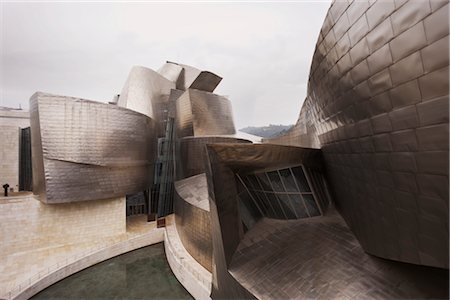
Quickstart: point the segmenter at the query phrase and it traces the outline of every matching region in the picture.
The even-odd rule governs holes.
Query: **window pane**
[[[240,196],[241,199],[243,203],[246,207],[248,211],[251,215],[254,220],[258,220],[261,216],[261,214],[258,208],[254,202],[249,194],[245,190]]]
[[[302,194],[303,199],[304,197],[305,203],[311,216],[319,216],[320,214],[320,212],[314,200],[314,198],[312,194]]]
[[[267,196],[274,209],[276,214],[276,218],[281,219],[286,219],[282,208],[277,198],[274,193],[266,193]]]
[[[254,188],[251,182],[250,181],[248,176],[241,176],[241,178],[249,190],[254,189]]]
[[[311,192],[310,188],[309,188],[307,180],[303,171],[302,167],[294,167],[296,168],[292,168],[292,170],[296,179],[296,180],[301,192]]]
[[[258,173],[260,174],[255,174],[259,181],[264,191],[272,191],[272,189],[269,182],[267,177],[265,173]]]
[[[308,215],[304,204],[303,205],[303,201],[301,198],[299,194],[289,194],[289,198],[291,199],[293,205],[298,217],[301,218],[306,218],[310,216]]]
[[[280,201],[280,205],[281,204],[288,219],[297,219],[297,217],[294,212],[293,208],[290,202],[290,200],[287,194],[276,194],[276,195]]]
[[[258,193],[254,191],[250,191],[251,195],[253,198],[253,199],[259,207],[261,210],[264,216],[268,215],[267,214],[267,208],[264,203],[260,200],[257,194]]]
[[[281,178],[283,182],[287,192],[296,192],[298,191],[291,173],[290,169],[282,169],[284,170],[280,170],[280,172]]]
[[[261,187],[256,178],[255,175],[251,174],[252,175],[248,175],[248,179],[249,178],[252,185],[253,185],[253,189],[257,190],[261,190]]]
[[[256,192],[256,193],[258,197],[266,208],[266,217],[272,218],[276,218],[276,216],[273,209],[271,204],[270,204],[268,199],[266,197],[263,192]]]
[[[256,221],[249,210],[248,209],[243,200],[241,197],[238,197],[239,208],[240,216],[241,219],[247,229],[247,230],[253,227],[253,226],[256,222]]]
[[[277,171],[271,171],[273,172],[268,172],[267,175],[268,175],[271,182],[272,186],[274,190],[280,192],[284,192],[284,189]]]

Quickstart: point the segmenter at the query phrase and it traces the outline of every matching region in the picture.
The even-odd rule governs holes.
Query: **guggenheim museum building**
[[[65,230],[46,238],[49,245],[54,240],[97,240],[116,234],[126,222],[126,215],[144,214],[149,222],[157,221],[155,230],[174,230],[179,240],[179,247],[191,261],[189,265],[170,263],[173,272],[195,299],[355,299],[448,298],[449,238],[449,2],[437,0],[353,1],[341,0],[331,4],[319,34],[310,69],[307,94],[295,125],[282,136],[260,140],[235,129],[230,99],[213,92],[223,78],[213,73],[175,62],[167,62],[157,71],[138,66],[132,68],[121,92],[109,104],[37,91],[30,99],[30,128],[21,129],[21,159],[19,176],[25,190],[33,190],[34,198],[20,207],[35,221],[27,225],[25,236],[15,233],[20,226],[12,211],[0,211],[2,226],[0,248],[3,256],[12,258],[17,251],[27,251],[39,237],[39,226],[51,231],[67,220],[74,220]],[[27,299],[56,280],[7,294],[5,298]],[[130,199],[139,199],[142,208],[134,210]]]

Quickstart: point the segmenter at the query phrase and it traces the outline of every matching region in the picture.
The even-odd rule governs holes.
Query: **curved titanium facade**
[[[448,268],[448,196],[449,184],[448,163],[449,47],[449,5],[447,1],[426,1],[335,1],[329,10],[320,34],[312,62],[308,86],[308,93],[296,125],[287,135],[266,142],[318,148],[322,149],[337,206],[365,250],[372,254],[389,259],[444,268]]]
[[[199,90],[189,89],[178,98],[176,105],[177,114],[176,125],[178,137],[195,136],[220,135],[231,135],[236,133],[232,113],[231,102],[225,97]]]
[[[168,101],[171,89],[175,89],[175,83],[167,79],[158,73],[150,69],[139,66],[134,66],[131,70],[129,75],[120,95],[117,105],[144,114],[153,119],[158,119],[158,112],[155,106],[159,103]]]
[[[144,115],[117,106],[86,100],[40,93],[35,93],[30,101],[31,135],[33,163],[33,191],[43,196],[40,200],[47,203],[59,203],[112,198],[145,190],[152,183],[155,152],[155,122]]]
[[[216,144],[207,146],[208,162],[209,166],[206,170],[210,203],[211,224],[213,244],[213,281],[212,298],[243,299],[254,298],[229,272],[231,260],[244,234],[242,215],[239,206],[239,186],[235,174],[246,174],[267,169],[276,169],[301,164],[311,168],[322,169],[321,150],[266,144]]]
[[[206,144],[223,143],[251,143],[247,140],[229,137],[213,136],[209,137],[188,137],[182,138],[177,141],[177,165],[176,172],[177,170],[176,179],[182,179],[206,172],[205,171],[205,163],[207,159],[206,154]]]
[[[184,247],[194,259],[210,272],[212,272],[212,245],[210,219],[207,183],[205,174],[199,174],[199,175],[175,182],[175,203],[174,208],[176,227],[179,235]]]

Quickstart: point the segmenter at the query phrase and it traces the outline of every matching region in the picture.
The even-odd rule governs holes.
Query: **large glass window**
[[[290,219],[294,219],[298,218],[294,210],[294,208],[287,194],[281,194],[281,193],[276,195],[280,201],[280,203],[282,206],[287,218]]]
[[[284,169],[279,171],[282,181],[287,192],[298,192],[298,190],[293,177],[290,169]]]
[[[286,219],[286,217],[279,201],[275,194],[273,193],[267,192],[269,193],[265,193],[268,199],[272,205],[275,211],[275,213],[278,219]]]
[[[265,172],[258,172],[251,174],[243,175],[242,179],[248,192],[248,197],[252,199],[253,207],[251,207],[243,201],[249,211],[258,208],[263,215],[270,218],[285,219],[305,218],[321,215],[321,211],[318,205],[322,208],[328,204],[328,199],[324,190],[323,178],[320,172],[306,168],[300,165],[291,168],[287,168]]]
[[[266,177],[266,173],[257,173],[259,174],[255,174],[261,186],[264,191],[272,191],[272,189],[267,176]]]
[[[311,217],[320,215],[320,212],[317,206],[312,194],[302,194],[302,196],[305,201],[305,205],[306,205]]]
[[[299,218],[305,218],[309,217],[309,215],[304,203],[304,202],[302,199],[300,194],[289,194],[289,198],[290,198],[294,206],[296,212]]]
[[[292,169],[293,173],[296,179],[296,181],[300,190],[300,192],[311,192],[308,182],[301,166],[293,168]]]
[[[281,180],[279,176],[278,171],[273,171],[267,173],[268,176],[272,185],[274,191],[277,192],[285,192]]]

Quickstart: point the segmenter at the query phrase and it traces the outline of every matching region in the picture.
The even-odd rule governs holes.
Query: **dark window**
[[[301,166],[299,167],[292,168],[293,173],[296,179],[300,192],[311,192],[310,188],[309,187],[308,182]]]

